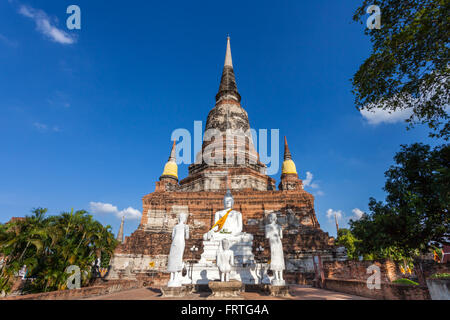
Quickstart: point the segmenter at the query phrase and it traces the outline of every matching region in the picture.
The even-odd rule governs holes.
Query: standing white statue
[[[130,260],[125,267],[125,277],[127,277],[128,278],[133,277],[134,264],[134,260]]]
[[[238,236],[252,236],[242,233],[243,228],[242,215],[239,211],[233,210],[234,200],[229,188],[224,198],[224,210],[219,211],[215,213],[215,223],[212,229],[207,233],[203,235],[204,240],[209,240],[213,239],[218,232],[227,235],[231,238],[234,238]]]
[[[221,282],[228,282],[229,280],[229,276],[234,265],[234,255],[233,251],[229,249],[230,245],[228,240],[227,239],[223,239],[219,248],[217,252],[216,262],[219,269]]]
[[[270,243],[271,256],[270,267],[274,274],[274,278],[272,281],[272,285],[285,285],[282,274],[285,269],[284,257],[282,243],[282,230],[281,226],[277,224],[277,217],[275,213],[271,213],[268,218],[269,224],[265,225],[265,230],[266,238],[268,238]]]
[[[172,242],[168,259],[168,266],[167,270],[171,273],[170,275],[170,279],[168,283],[168,287],[181,287],[182,283],[181,278],[181,274],[183,267],[183,256],[185,245],[185,239],[189,239],[189,226],[185,224],[187,220],[187,216],[184,212],[179,215],[179,223],[174,226],[172,233]]]

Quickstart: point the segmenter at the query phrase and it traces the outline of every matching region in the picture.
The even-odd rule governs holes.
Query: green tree
[[[423,253],[427,253],[431,249],[445,243],[449,243],[450,223],[449,207],[450,203],[450,145],[439,146],[432,150],[429,146],[417,143],[410,146],[403,146],[401,151],[394,158],[397,165],[391,167],[385,174],[387,178],[384,189],[387,193],[386,202],[381,202],[371,198],[369,204],[370,214],[363,215],[362,219],[355,221],[350,221],[350,228],[355,237],[361,240],[359,247],[361,253],[373,254],[379,257],[383,256],[392,258],[397,261]]]
[[[339,229],[338,233],[338,237],[336,243],[338,246],[342,246],[346,248],[347,254],[348,259],[355,260],[357,260],[359,257],[357,248],[360,242],[352,233],[349,229],[341,228],[343,229]]]
[[[31,292],[42,292],[65,289],[68,276],[66,269],[71,265],[76,265],[81,269],[83,285],[87,284],[90,279],[92,266],[95,260],[103,254],[111,256],[117,243],[109,225],[105,227],[84,211],[68,212],[45,218],[46,209],[35,209],[32,216],[27,216],[24,220],[14,222],[4,225],[0,228],[0,255],[6,256],[6,260],[2,267],[0,281],[0,291],[9,291],[15,274],[26,264],[29,275],[33,280],[28,289]]]
[[[381,109],[392,111],[406,109],[411,110],[411,116],[407,121],[410,128],[418,123],[427,124],[431,130],[430,135],[448,140],[450,127],[448,111],[449,97],[449,56],[450,2],[445,0],[365,0],[355,13],[353,19],[359,21],[365,25],[367,19],[366,8],[374,4],[379,6],[381,10],[381,29],[371,29],[365,28],[365,33],[369,36],[373,46],[372,54],[360,67],[352,79],[353,89],[356,105],[360,109],[368,110]]]

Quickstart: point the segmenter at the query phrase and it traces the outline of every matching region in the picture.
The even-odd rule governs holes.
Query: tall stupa
[[[346,258],[334,244],[334,239],[321,230],[314,209],[314,196],[303,189],[303,183],[299,178],[297,168],[285,138],[284,158],[281,179],[277,190],[275,180],[266,174],[266,167],[260,160],[250,134],[250,126],[248,114],[241,104],[241,96],[238,89],[232,60],[230,40],[228,36],[224,64],[219,89],[215,97],[215,105],[208,114],[201,151],[196,155],[195,163],[190,165],[188,176],[180,180],[176,163],[175,142],[172,147],[169,159],[165,166],[154,191],[143,197],[143,214],[138,229],[117,248],[112,262],[115,272],[113,277],[121,277],[130,261],[134,262],[133,274],[143,277],[151,271],[155,273],[162,284],[167,281],[169,275],[166,270],[168,254],[170,249],[172,228],[176,225],[178,215],[183,212],[188,214],[188,224],[190,228],[190,239],[186,241],[184,258],[186,265],[199,261],[204,250],[202,236],[211,229],[214,223],[214,213],[223,209],[223,198],[229,187],[234,197],[234,208],[242,213],[243,231],[253,236],[252,250],[256,263],[265,264],[270,257],[269,245],[263,233],[267,215],[276,212],[278,223],[283,227],[283,246],[286,265],[285,280],[291,283],[306,283],[312,280],[314,276],[313,255],[320,254],[323,261],[339,260]],[[258,283],[259,278],[245,280],[249,283]],[[255,249],[264,248],[262,252]],[[199,250],[189,250],[195,247]]]

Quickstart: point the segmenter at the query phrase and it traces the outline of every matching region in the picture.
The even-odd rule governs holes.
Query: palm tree
[[[30,290],[36,292],[65,289],[67,279],[69,275],[65,272],[68,266],[73,265],[79,266],[84,276],[84,283],[89,279],[92,265],[96,258],[101,256],[102,252],[112,254],[117,243],[112,233],[109,225],[105,227],[96,220],[84,210],[65,212],[57,216],[45,217],[47,210],[39,208],[34,210],[32,216],[27,216],[24,220],[8,224],[0,227],[0,254],[7,257],[0,274],[0,291],[6,291],[14,275],[23,265],[27,265],[30,275],[35,278]]]

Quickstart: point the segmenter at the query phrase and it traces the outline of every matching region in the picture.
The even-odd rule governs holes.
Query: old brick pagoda
[[[288,146],[286,137],[281,179],[277,189],[275,180],[266,174],[266,166],[260,162],[258,154],[248,133],[250,126],[247,112],[241,105],[241,97],[238,91],[233,66],[229,39],[228,37],[225,62],[215,106],[209,113],[206,124],[202,150],[197,154],[195,163],[189,166],[189,175],[185,178],[179,181],[174,142],[168,161],[153,193],[143,196],[143,212],[139,228],[122,243],[117,248],[112,261],[113,269],[110,273],[109,278],[143,277],[151,272],[156,272],[163,285],[168,277],[167,269],[167,260],[171,244],[172,228],[176,225],[178,215],[183,212],[188,214],[188,224],[190,228],[190,239],[186,241],[184,259],[187,269],[199,260],[203,250],[203,235],[214,225],[214,213],[223,209],[223,199],[227,189],[231,190],[235,202],[234,209],[242,213],[243,231],[253,235],[253,253],[256,263],[247,267],[255,269],[263,268],[270,257],[269,244],[264,235],[264,228],[267,216],[273,212],[277,214],[278,222],[283,228],[283,247],[286,267],[285,274],[286,281],[292,283],[304,283],[312,279],[314,271],[312,256],[319,253],[324,261],[345,260],[345,254],[334,245],[334,239],[321,230],[314,209],[314,197],[304,189]],[[256,277],[245,282],[258,284],[261,279]],[[230,130],[241,133],[230,138],[227,134]],[[215,132],[214,138],[208,137],[208,132]],[[199,251],[189,250],[195,246]],[[256,248],[265,248],[262,252]]]

